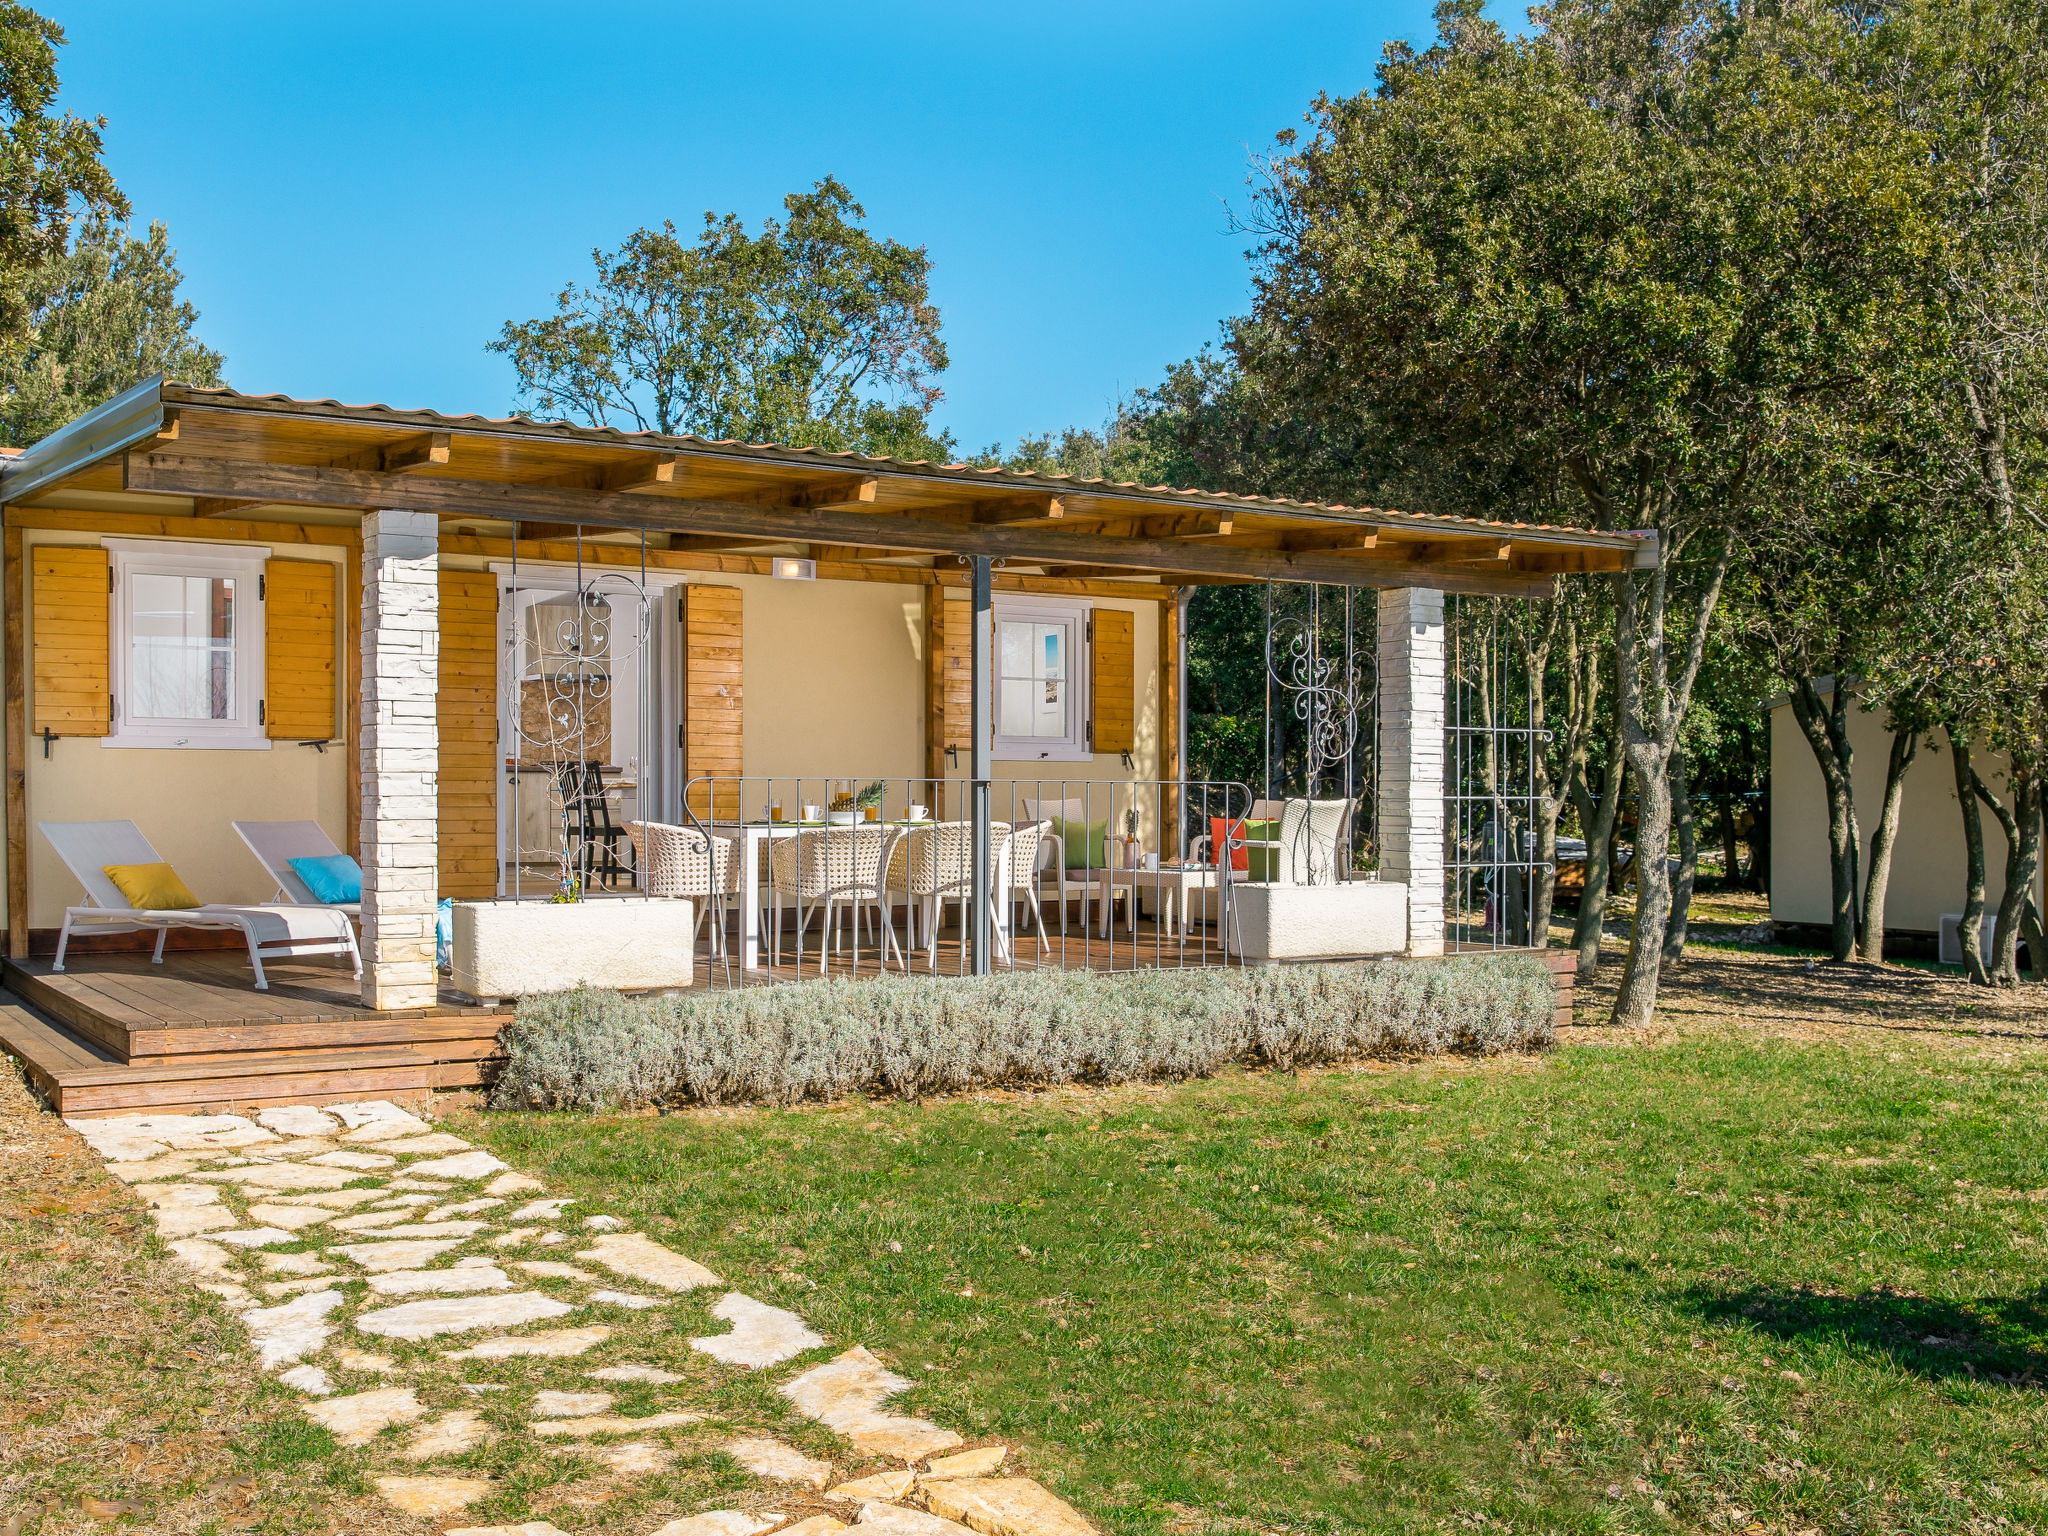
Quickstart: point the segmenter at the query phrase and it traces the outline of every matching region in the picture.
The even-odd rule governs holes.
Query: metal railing
[[[1530,946],[1538,870],[1548,867],[1533,856],[1538,795],[1536,759],[1550,741],[1550,732],[1534,723],[1534,693],[1525,658],[1505,628],[1500,599],[1453,596],[1447,600],[1445,836],[1445,948],[1452,951]]]
[[[1255,800],[1242,783],[1148,780],[998,779],[986,781],[990,857],[973,857],[972,779],[853,776],[700,776],[683,786],[679,825],[697,850],[725,844],[693,877],[707,888],[655,892],[692,896],[708,909],[697,939],[698,985],[730,988],[833,976],[977,973],[1042,968],[1130,971],[1243,964],[1231,896],[1232,881],[1249,877],[1244,825]],[[977,914],[986,918],[987,945],[977,947]],[[638,868],[626,884],[640,888]]]

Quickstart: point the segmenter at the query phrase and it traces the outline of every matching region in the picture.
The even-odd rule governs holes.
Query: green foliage
[[[143,239],[96,215],[83,222],[70,249],[32,273],[24,287],[30,313],[30,331],[22,351],[0,357],[0,432],[10,444],[25,447],[127,388],[159,372],[194,386],[218,386],[222,381],[222,354],[203,345],[194,334],[197,310],[176,294],[182,279],[163,223],[152,223]]]
[[[1114,976],[1052,969],[979,978],[910,977],[812,983],[635,999],[596,989],[525,999],[503,1037],[509,1057],[495,1095],[502,1107],[610,1109],[682,1102],[783,1104],[860,1092],[917,1096],[989,1085],[1176,1079],[1204,1075],[1235,1059],[1288,1067],[1361,1057],[1520,1050],[1549,1044],[1556,996],[1548,971],[1528,960],[1487,958],[1420,965],[1400,962],[1258,969],[1160,970]]]
[[[865,213],[842,184],[828,177],[811,191],[784,198],[786,217],[750,234],[737,216],[707,213],[695,244],[685,242],[672,223],[635,232],[616,252],[593,251],[596,275],[586,287],[571,283],[557,296],[554,315],[505,325],[487,348],[512,361],[525,407],[546,415],[565,413],[595,425],[627,424],[641,430],[945,460],[953,456],[950,436],[933,437],[927,420],[942,393],[932,381],[948,364],[928,286],[930,262],[924,249],[876,238],[863,225]]]
[[[52,114],[59,87],[56,50],[66,41],[62,27],[14,0],[0,0],[0,358],[26,344],[34,321],[34,275],[63,255],[75,212],[126,218],[129,206],[100,159],[105,120]]]

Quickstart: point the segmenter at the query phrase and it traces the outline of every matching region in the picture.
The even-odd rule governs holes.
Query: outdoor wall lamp
[[[813,559],[792,557],[774,557],[771,562],[771,575],[777,579],[810,581],[816,579],[816,563]]]

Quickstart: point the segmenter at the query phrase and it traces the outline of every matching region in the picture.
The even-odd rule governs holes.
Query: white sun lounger
[[[272,901],[298,905],[323,907],[360,917],[360,903],[321,903],[312,893],[289,862],[296,858],[337,857],[341,851],[316,821],[267,822],[237,821],[230,823],[278,887]]]
[[[84,888],[88,904],[66,908],[53,968],[62,973],[72,932],[157,932],[153,963],[161,963],[166,935],[173,928],[226,929],[242,933],[259,990],[268,990],[262,959],[326,954],[347,956],[359,978],[362,964],[351,922],[340,910],[322,906],[206,904],[194,909],[132,909],[102,866],[165,862],[131,821],[96,822],[39,823],[39,829]]]

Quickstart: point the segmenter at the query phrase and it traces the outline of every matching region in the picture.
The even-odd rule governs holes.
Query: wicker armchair
[[[733,843],[695,828],[659,823],[635,821],[626,823],[625,830],[633,848],[635,869],[641,890],[648,896],[662,898],[689,898],[699,901],[699,926],[709,921],[713,954],[723,953],[726,906],[739,889],[738,862]]]
[[[1042,955],[1051,951],[1041,908],[1039,867],[1051,832],[1051,821],[1015,825],[1008,841],[1002,861],[1000,886],[1005,895],[1005,904],[1013,910],[1020,904],[1028,906],[1036,928]]]
[[[825,970],[828,953],[838,946],[839,932],[833,920],[839,907],[849,908],[854,924],[854,960],[857,967],[862,918],[872,909],[878,921],[877,941],[881,963],[886,966],[892,947],[900,965],[908,965],[890,917],[884,878],[903,835],[901,828],[873,825],[808,829],[771,843],[772,949],[775,964],[779,964],[784,900],[795,905],[800,965],[803,934],[814,911],[823,915],[819,952],[819,974]]]
[[[936,971],[936,951],[942,904],[949,901],[956,903],[964,930],[972,891],[972,822],[941,822],[907,831],[884,884],[890,898],[903,897],[910,912],[912,943],[916,942],[921,918],[929,970]],[[991,848],[999,889],[1005,878],[1012,829],[1009,823],[991,822]],[[1010,958],[1009,942],[1001,924],[995,924],[996,945],[1005,962]]]

